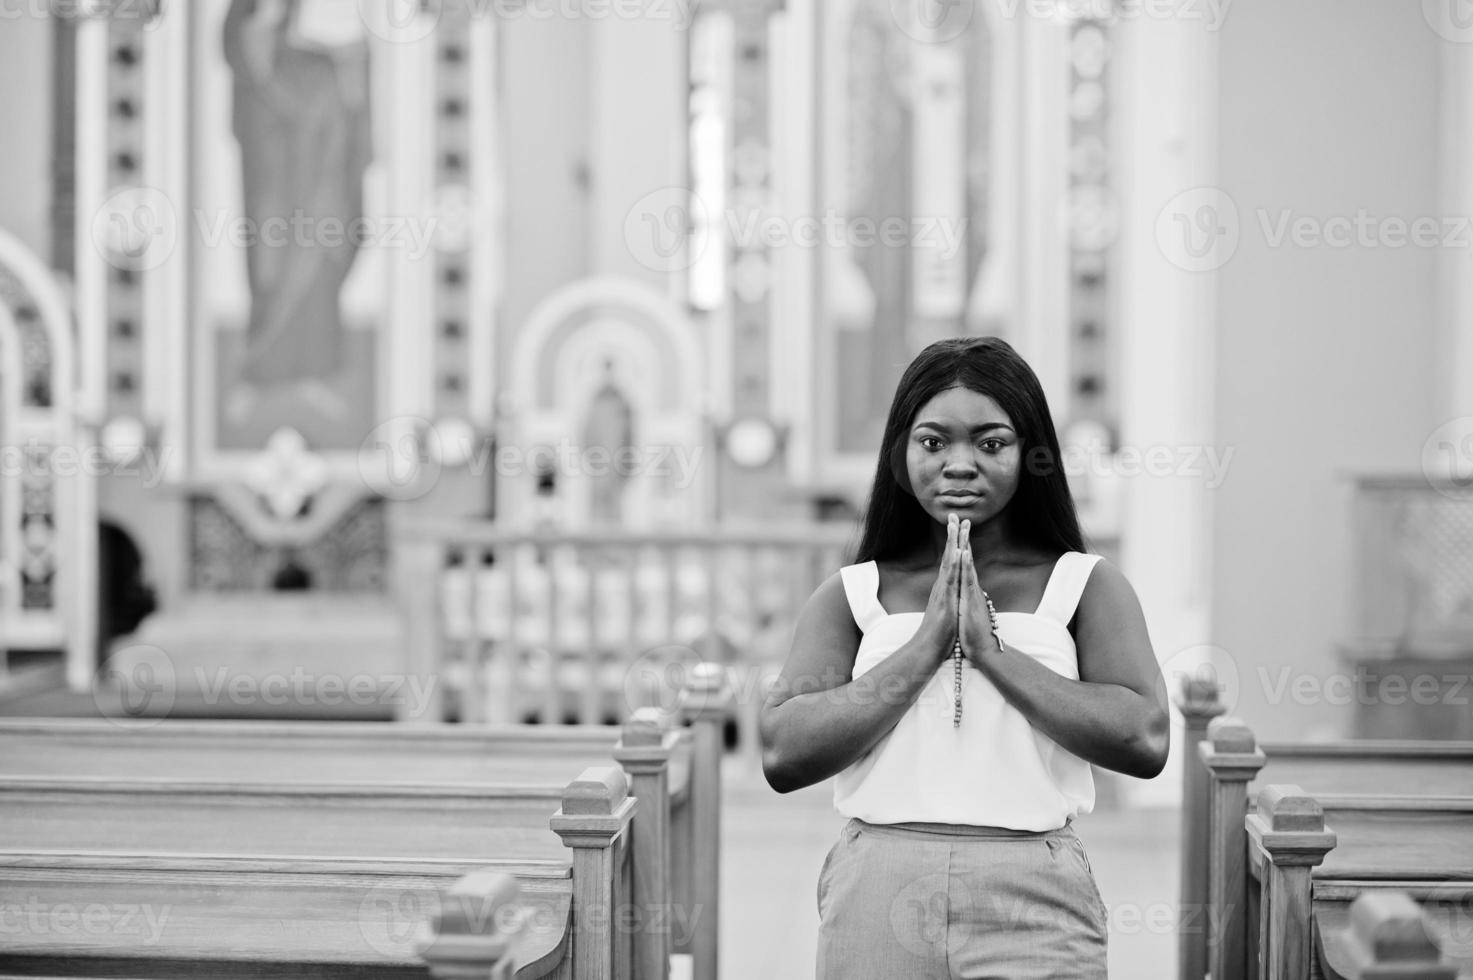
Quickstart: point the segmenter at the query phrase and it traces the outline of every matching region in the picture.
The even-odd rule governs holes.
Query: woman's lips
[[[939,496],[939,500],[942,504],[952,506],[970,506],[980,501],[981,495],[974,493],[958,494],[946,493]]]

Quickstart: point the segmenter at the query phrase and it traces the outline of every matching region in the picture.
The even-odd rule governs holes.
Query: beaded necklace
[[[954,641],[952,654],[954,669],[954,728],[960,726],[962,710],[962,676],[964,655],[959,634]],[[1000,652],[1007,650],[999,633],[995,608],[989,594],[984,591],[983,596],[987,608],[992,633]]]

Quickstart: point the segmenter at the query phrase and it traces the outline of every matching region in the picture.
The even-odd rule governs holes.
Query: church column
[[[1196,218],[1200,209],[1215,208],[1218,34],[1196,19],[1134,18],[1118,29],[1116,144],[1119,156],[1121,223],[1119,289],[1120,412],[1122,445],[1142,452],[1167,446],[1176,460],[1197,459],[1196,470],[1131,478],[1126,494],[1120,563],[1140,596],[1169,688],[1178,689],[1180,672],[1192,670],[1216,651],[1205,645],[1210,634],[1211,478],[1203,474],[1202,454],[1214,447],[1212,370],[1215,332],[1215,264],[1194,259],[1170,236],[1180,231],[1177,213]],[[1193,750],[1179,735],[1172,739],[1172,761],[1157,779],[1129,784],[1139,802],[1171,803],[1180,799],[1181,752]]]
[[[731,13],[733,34],[733,96],[730,140],[729,197],[739,228],[748,227],[742,218],[750,213],[772,214],[772,148],[770,144],[769,33],[771,18],[783,0],[725,0],[720,6]],[[731,407],[734,417],[765,415],[770,409],[768,367],[771,316],[769,307],[772,275],[772,256],[759,235],[731,243],[727,284],[733,327],[732,366],[735,378]]]
[[[722,416],[714,419],[719,462],[717,518],[733,516],[773,517],[780,504],[779,490],[786,483],[785,442],[790,420],[773,419],[776,403],[772,369],[775,257],[763,231],[769,221],[787,219],[781,226],[788,249],[803,247],[794,238],[793,214],[779,210],[774,178],[771,90],[773,20],[783,0],[721,0],[709,10],[729,17],[732,53],[725,213],[710,215],[713,234],[724,236],[726,263],[722,313],[729,324],[731,394]]]
[[[1473,36],[1459,40],[1451,25],[1443,25],[1440,68],[1441,124],[1439,128],[1442,139],[1439,179],[1439,214],[1463,217],[1473,214],[1473,42]],[[1449,248],[1439,250],[1438,305],[1438,335],[1442,370],[1433,426],[1452,418],[1473,415],[1473,248]],[[1473,463],[1465,454],[1456,460],[1464,469]],[[1461,427],[1460,433],[1473,433],[1473,424]]]

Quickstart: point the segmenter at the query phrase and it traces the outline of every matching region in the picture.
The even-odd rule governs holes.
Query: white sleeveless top
[[[933,822],[1043,831],[1059,828],[1075,815],[1092,812],[1095,794],[1090,765],[1035,729],[982,672],[964,662],[961,725],[954,728],[954,665],[948,656],[892,730],[862,756],[835,776],[834,804],[840,814],[872,823]],[[1059,557],[1035,613],[998,612],[998,631],[1006,645],[1028,655],[1066,678],[1079,679],[1075,643],[1067,628],[1098,555],[1070,552]],[[923,619],[923,612],[887,614],[878,601],[879,569],[873,561],[841,568],[841,576],[853,615],[863,634],[851,676],[858,678],[912,638]]]

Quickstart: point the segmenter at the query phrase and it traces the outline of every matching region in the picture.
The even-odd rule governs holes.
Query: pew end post
[[[734,700],[727,669],[718,663],[704,662],[694,666],[682,694],[681,716],[691,725],[693,742],[690,781],[692,815],[691,850],[694,889],[684,910],[687,922],[693,924],[690,947],[694,980],[716,980],[718,968],[720,851],[721,838],[720,823],[722,767],[724,752],[724,726]]]
[[[458,880],[445,894],[432,920],[421,924],[414,951],[426,964],[433,980],[513,980],[516,968],[513,947],[520,930],[519,887],[514,877],[503,872],[485,870],[472,873]]]
[[[1209,773],[1197,752],[1197,745],[1207,737],[1208,723],[1227,711],[1220,700],[1218,684],[1205,677],[1184,676],[1175,702],[1184,722],[1183,780],[1183,804],[1181,809],[1183,858],[1181,867],[1180,906],[1184,913],[1206,909],[1208,900],[1207,867],[1208,845]],[[1181,929],[1178,936],[1178,976],[1187,980],[1201,980],[1207,970],[1207,936],[1199,930]]]
[[[1254,865],[1258,866],[1261,890],[1257,980],[1297,980],[1310,975],[1312,955],[1312,871],[1338,842],[1335,833],[1325,826],[1322,804],[1295,784],[1272,784],[1258,791],[1257,811],[1247,816],[1245,823],[1251,843]]]
[[[624,724],[613,756],[630,778],[632,793],[637,800],[665,801],[663,805],[642,807],[631,827],[634,861],[633,900],[640,915],[634,950],[634,975],[651,980],[668,980],[672,953],[671,830],[669,763],[681,739],[665,713],[654,707],[637,708]]]
[[[628,980],[631,974],[623,924],[628,911],[629,891],[624,875],[629,863],[625,860],[630,824],[638,801],[629,795],[627,778],[619,768],[610,766],[586,768],[564,791],[561,808],[549,819],[550,827],[573,852],[572,947],[573,975],[581,980]]]
[[[1344,980],[1456,980],[1457,966],[1442,961],[1442,951],[1423,909],[1404,891],[1362,893],[1351,903],[1349,924],[1335,935],[1320,937],[1325,945],[1337,947],[1345,967]]]
[[[1185,853],[1183,864],[1205,869],[1205,911],[1212,914],[1196,917],[1216,924],[1216,936],[1197,931],[1184,937],[1203,950],[1209,974],[1215,979],[1247,976],[1247,953],[1251,923],[1248,919],[1247,833],[1244,820],[1247,809],[1247,786],[1268,761],[1250,728],[1240,718],[1224,715],[1210,719],[1206,730],[1207,738],[1195,747],[1206,779],[1205,854]],[[1202,980],[1199,974],[1182,974],[1184,980]],[[1182,912],[1192,912],[1194,906],[1188,905]],[[1194,894],[1187,901],[1198,901]]]

